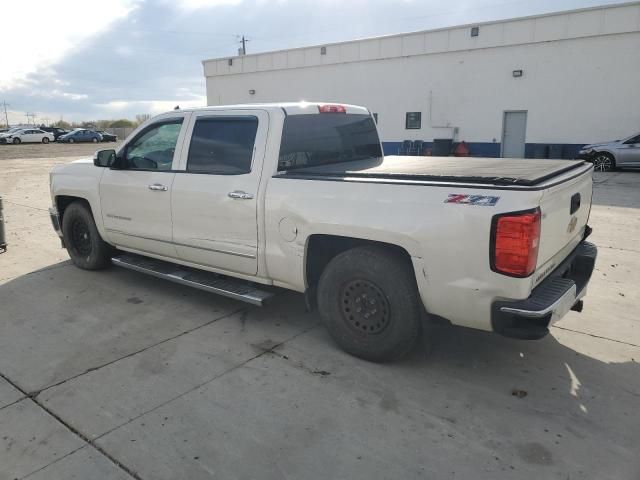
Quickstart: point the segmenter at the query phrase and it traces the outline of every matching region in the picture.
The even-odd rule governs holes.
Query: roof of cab
[[[319,114],[318,106],[327,105],[339,105],[345,107],[348,114],[361,114],[370,115],[369,110],[365,107],[335,102],[280,102],[276,103],[266,103],[244,104],[213,106],[183,109],[176,110],[178,111],[189,112],[228,110],[260,109],[267,110],[284,110],[287,115]]]

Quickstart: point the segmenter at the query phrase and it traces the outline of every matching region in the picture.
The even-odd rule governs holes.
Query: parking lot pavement
[[[301,296],[287,292],[262,309],[115,268],[102,272],[83,272],[70,265],[49,225],[47,173],[51,165],[68,159],[1,161],[0,194],[5,197],[9,251],[0,258],[0,479],[60,479],[351,478],[484,478],[635,479],[640,478],[638,400],[640,396],[640,318],[637,313],[640,297],[640,173],[597,174],[591,222],[600,254],[583,313],[570,312],[542,341],[520,342],[484,332],[452,327],[435,327],[430,355],[418,350],[406,360],[385,366],[368,363],[341,353],[320,326],[317,314],[306,312]]]
[[[75,144],[52,142],[48,144],[32,143],[16,145],[10,144],[0,144],[0,162],[4,160],[25,159],[44,159],[68,157],[75,157],[92,156],[96,150],[117,148],[122,142],[86,143],[73,143]]]

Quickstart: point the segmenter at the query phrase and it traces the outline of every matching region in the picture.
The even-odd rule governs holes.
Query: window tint
[[[635,144],[640,143],[640,135],[639,135],[630,139],[625,142],[627,144]]]
[[[182,123],[182,119],[174,120],[152,125],[146,129],[133,140],[127,147],[126,152],[126,169],[157,170],[171,170],[173,158],[177,141],[180,131]]]
[[[420,129],[421,127],[421,112],[407,112],[406,115],[406,129]]]
[[[382,156],[379,139],[374,122],[371,116],[339,113],[324,113],[320,114],[292,115],[286,117],[284,124],[279,159],[278,170],[287,170],[333,163],[353,161]]]
[[[197,120],[194,127],[188,156],[187,167],[187,172],[229,175],[243,174],[250,172],[254,145],[259,120],[255,117],[246,117],[217,117],[201,118]]]

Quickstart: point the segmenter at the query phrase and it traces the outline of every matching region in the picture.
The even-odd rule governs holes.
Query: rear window
[[[285,118],[278,167],[279,171],[373,158],[382,156],[379,139],[373,119],[368,115],[361,115],[337,113],[324,113],[320,114],[292,115]]]
[[[247,117],[217,117],[201,118],[196,121],[193,131],[187,164],[187,172],[202,173],[226,175],[234,175],[250,173],[254,146],[258,125],[257,117],[249,116]]]

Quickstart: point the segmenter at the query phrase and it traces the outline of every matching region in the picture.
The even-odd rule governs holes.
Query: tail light
[[[531,275],[535,270],[537,260],[540,237],[541,223],[541,209],[532,210],[502,214],[494,216],[492,221],[490,255],[492,270],[505,275],[522,278]]]
[[[347,112],[346,107],[342,105],[318,105],[319,113],[342,113],[346,114]]]

